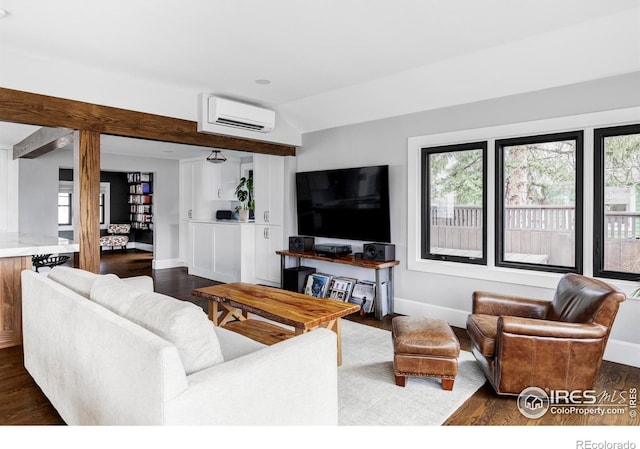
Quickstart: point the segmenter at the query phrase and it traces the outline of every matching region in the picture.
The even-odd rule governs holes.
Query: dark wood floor
[[[444,425],[497,425],[520,426],[538,425],[583,426],[614,425],[635,426],[640,425],[639,417],[630,418],[628,412],[621,415],[587,416],[576,414],[559,415],[548,413],[538,420],[531,420],[521,415],[516,406],[516,398],[497,396],[487,382],[446,421]],[[0,425],[49,425],[64,424],[59,416],[24,368],[21,346],[0,350]],[[151,253],[129,250],[125,252],[104,253],[101,260],[101,273],[114,273],[121,277],[140,275],[149,275],[153,277],[156,291],[184,300],[194,302],[206,310],[206,304],[189,293],[195,288],[211,285],[212,281],[187,274],[184,268],[151,270]],[[640,386],[640,369],[611,362],[604,361],[595,388],[597,392],[629,391]],[[347,318],[367,325],[390,330],[392,317],[388,316],[381,320],[366,316],[355,315]],[[454,328],[463,350],[470,350],[470,341],[464,329]]]

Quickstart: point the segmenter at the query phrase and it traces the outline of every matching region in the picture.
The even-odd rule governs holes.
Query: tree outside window
[[[444,260],[480,264],[486,264],[486,169],[487,147],[486,142],[427,148],[422,148],[422,177],[423,181],[422,226],[422,257],[428,259]]]
[[[595,158],[594,215],[595,219],[594,234],[594,275],[604,277],[632,280],[637,280],[640,273],[640,125],[625,126],[596,129],[594,133],[594,150]]]
[[[496,189],[496,265],[556,272],[582,272],[582,131],[577,132],[507,139],[496,141],[496,174],[498,179]]]

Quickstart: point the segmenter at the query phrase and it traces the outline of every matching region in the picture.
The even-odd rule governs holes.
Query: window
[[[99,198],[99,221],[101,225],[105,225],[105,194],[101,191]]]
[[[58,225],[72,225],[72,194],[69,192],[58,192]]]
[[[73,230],[73,181],[59,181],[58,204],[58,227],[60,231],[68,231]],[[110,183],[104,182],[100,184],[99,208],[100,228],[106,229],[110,221]]]
[[[422,258],[481,264],[486,264],[486,172],[487,146],[486,142],[426,148],[422,148]]]
[[[583,131],[498,140],[495,144],[496,155],[496,266],[530,269],[554,272],[582,272],[582,173]]]
[[[594,276],[631,280],[637,280],[640,273],[640,124],[635,125],[596,129],[594,135]]]

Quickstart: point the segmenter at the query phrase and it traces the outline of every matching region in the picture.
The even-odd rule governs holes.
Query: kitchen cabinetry
[[[254,166],[254,185],[255,207],[255,217],[256,223],[261,223],[275,225],[282,225],[283,219],[283,208],[284,164],[284,158],[280,156],[276,156],[259,154],[255,154],[253,158]]]
[[[220,208],[215,201],[236,201],[235,188],[239,182],[240,174],[240,162],[228,160],[220,165],[201,160],[192,160],[190,161],[181,161],[181,198],[180,215],[181,219],[211,220],[215,215],[215,211]]]
[[[265,225],[255,224],[255,276],[260,282],[279,287],[281,282],[281,267],[280,258],[275,252],[281,250],[283,242],[283,231],[281,226]]]
[[[283,247],[284,233],[283,229],[284,199],[284,158],[279,156],[256,154],[253,159],[254,167],[255,227],[255,276],[258,282],[276,286],[280,286],[280,259],[275,252]]]
[[[188,266],[188,273],[194,275],[225,283],[241,281],[241,273],[241,224],[222,224],[207,222],[191,222],[189,235],[190,259]]]

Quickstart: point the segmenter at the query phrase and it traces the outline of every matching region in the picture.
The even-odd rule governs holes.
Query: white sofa
[[[120,280],[114,275],[98,275],[67,267],[55,267],[46,275],[26,270],[22,274],[24,361],[26,368],[67,424],[104,425],[338,425],[336,335],[325,329],[319,329],[271,346],[266,346],[230,331],[213,326],[202,309],[193,304],[153,292],[153,280],[146,276]]]

